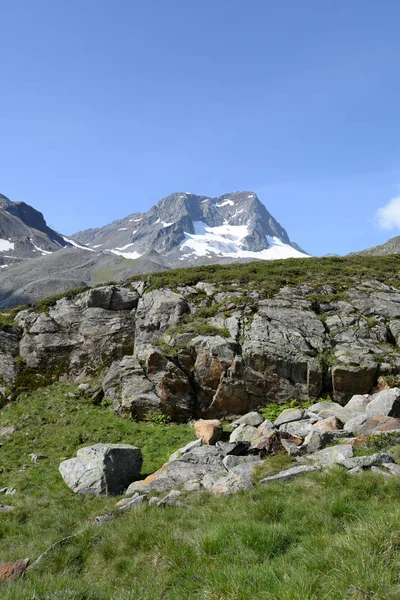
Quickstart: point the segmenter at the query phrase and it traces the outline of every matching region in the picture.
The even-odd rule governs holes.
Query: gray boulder
[[[127,495],[132,494],[136,491],[140,493],[147,493],[152,491],[159,492],[168,491],[176,487],[183,486],[186,482],[194,480],[201,480],[207,475],[217,478],[227,471],[222,462],[222,458],[216,447],[212,446],[203,446],[194,448],[175,461],[166,464],[157,471],[142,481],[136,482],[130,485],[126,492]]]
[[[286,470],[282,471],[275,475],[269,476],[263,479],[259,483],[259,485],[264,485],[275,482],[287,482],[293,479],[306,474],[320,470],[315,466],[310,466],[302,465],[300,466],[296,466]]]
[[[366,408],[366,413],[368,416],[383,415],[393,417],[400,417],[400,388],[391,388],[393,389],[384,390],[373,395],[372,396]]]
[[[313,405],[309,408],[309,411],[317,415],[323,419],[333,416],[340,420],[344,425],[348,420],[354,416],[352,412],[346,408],[337,403],[333,402],[328,402],[324,401]]]
[[[352,413],[356,414],[361,413],[365,413],[366,408],[371,400],[371,396],[361,395],[354,395],[345,406],[344,408]]]
[[[298,462],[307,463],[311,460],[316,466],[325,467],[331,467],[336,464],[342,464],[346,460],[353,457],[353,447],[350,445],[337,445],[339,446],[328,447],[308,456],[296,458]]]
[[[251,443],[253,439],[257,436],[258,432],[257,428],[246,424],[242,424],[237,427],[232,433],[229,440],[231,442],[249,442]]]
[[[231,427],[236,428],[242,425],[248,425],[253,427],[257,427],[263,423],[264,419],[259,413],[255,412],[251,412],[244,415],[232,422]]]
[[[279,427],[279,431],[287,433],[295,437],[302,438],[304,439],[312,430],[314,421],[311,419],[304,419],[302,420],[285,423]]]
[[[289,422],[298,421],[304,418],[305,411],[302,409],[293,408],[289,408],[282,411],[278,418],[275,420],[274,425],[277,427]]]
[[[79,449],[76,457],[62,462],[58,468],[66,484],[76,493],[84,495],[89,494],[98,495],[114,495],[123,493],[132,481],[139,476],[143,461],[140,449],[134,446],[123,444],[96,444],[96,445]]]

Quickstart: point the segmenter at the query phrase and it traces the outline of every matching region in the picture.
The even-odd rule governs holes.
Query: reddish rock
[[[252,451],[260,451],[262,454],[275,455],[287,452],[282,443],[282,439],[288,440],[298,446],[304,443],[302,439],[291,435],[288,433],[269,429],[255,438],[250,449]]]
[[[343,429],[343,423],[338,418],[334,416],[331,416],[327,418],[320,421],[314,425],[314,429],[318,430],[319,431],[334,431]]]
[[[395,430],[400,430],[400,419],[383,415],[375,415],[368,418],[359,429],[357,433],[359,435],[372,435],[379,432],[389,432]]]
[[[24,559],[18,560],[14,562],[8,562],[0,564],[0,582],[3,582],[17,579],[17,578],[23,574],[29,563],[30,559]]]
[[[205,420],[201,419],[196,421],[194,427],[195,433],[197,438],[202,440],[205,444],[210,445],[215,445],[216,442],[220,440],[222,433],[222,428],[220,420]]]

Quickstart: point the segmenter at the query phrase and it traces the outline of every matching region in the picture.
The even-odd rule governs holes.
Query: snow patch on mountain
[[[108,251],[110,252],[128,259],[134,260],[140,257],[141,255],[140,253],[136,252],[126,252],[115,249],[111,250]],[[132,245],[134,244],[129,244],[129,246]]]
[[[185,239],[181,244],[181,249],[184,253],[182,259],[195,257],[209,257],[213,255],[230,258],[249,258],[267,260],[290,258],[303,258],[307,256],[289,245],[284,243],[277,237],[266,236],[270,248],[257,252],[243,249],[244,244],[244,240],[249,234],[249,230],[247,225],[234,226],[227,223],[221,226],[215,227],[209,227],[205,223],[197,221],[193,223],[195,234],[185,233]]]
[[[64,236],[63,235],[63,239],[67,242],[73,245],[74,247],[92,252],[95,252],[95,250],[79,244],[73,240]]]
[[[14,243],[4,239],[0,239],[0,252],[2,252],[15,249],[15,245]]]

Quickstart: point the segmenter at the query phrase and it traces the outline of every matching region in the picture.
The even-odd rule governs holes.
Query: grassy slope
[[[90,405],[85,399],[67,398],[66,393],[76,390],[72,384],[58,383],[44,390],[39,390],[2,410],[0,417],[1,425],[12,424],[19,430],[5,441],[1,453],[0,487],[12,485],[19,491],[15,496],[5,496],[1,502],[15,505],[15,512],[0,515],[0,561],[28,557],[34,559],[56,540],[83,529],[85,533],[68,546],[58,550],[44,560],[41,566],[14,583],[3,585],[0,593],[3,600],[39,599],[88,600],[255,600],[309,600],[313,599],[394,600],[400,598],[400,480],[386,482],[379,476],[367,473],[353,478],[339,469],[286,484],[254,489],[227,499],[213,499],[207,493],[191,496],[194,509],[145,507],[120,515],[117,520],[100,527],[89,522],[93,517],[113,510],[116,498],[77,497],[66,487],[58,473],[60,458],[74,455],[79,447],[101,441],[134,443],[142,448],[145,460],[143,472],[148,473],[162,464],[170,452],[194,437],[188,425],[163,425],[133,422],[115,417],[109,409]],[[45,454],[48,458],[33,465],[27,455],[32,452]]]
[[[67,398],[65,394],[76,389],[72,384],[56,384],[27,396],[0,411],[0,425],[13,424],[18,430],[0,449],[1,462],[0,487],[15,486],[18,495],[1,497],[1,503],[15,505],[15,512],[0,515],[0,561],[27,557],[35,558],[56,540],[85,528],[85,535],[46,558],[41,567],[15,583],[1,587],[1,599],[130,600],[178,600],[182,599],[221,600],[315,600],[392,600],[400,598],[400,507],[398,503],[400,482],[368,473],[354,479],[339,469],[324,475],[317,474],[293,483],[255,489],[228,499],[216,500],[205,494],[192,497],[194,509],[144,507],[126,514],[100,528],[90,522],[95,515],[113,511],[116,499],[74,496],[58,475],[59,459],[74,455],[79,447],[102,441],[132,443],[142,448],[145,460],[143,472],[148,473],[160,466],[172,451],[194,437],[188,426],[167,426],[121,420],[108,409],[90,405],[85,400]],[[145,276],[155,288],[208,281],[228,286],[235,281],[271,295],[283,285],[306,283],[316,286],[330,282],[339,291],[364,279],[375,279],[400,287],[400,256],[293,260],[185,269]],[[27,455],[31,452],[49,457],[34,466]],[[0,314],[0,324],[12,324],[14,311]]]

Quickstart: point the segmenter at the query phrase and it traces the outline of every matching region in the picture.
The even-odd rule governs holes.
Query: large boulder
[[[90,494],[98,496],[103,495],[114,495],[123,493],[126,489],[139,475],[143,461],[140,449],[134,446],[123,444],[96,444],[96,445],[79,449],[76,457],[62,462],[58,468],[67,486],[74,492],[83,495]]]
[[[202,440],[205,444],[210,445],[214,445],[220,440],[222,433],[222,426],[220,421],[215,419],[213,420],[205,420],[201,419],[196,421],[194,427],[196,437]]]
[[[392,388],[377,393],[371,396],[370,401],[366,408],[366,413],[368,416],[383,415],[391,417],[400,417],[400,388]]]
[[[205,476],[210,476],[216,479],[227,471],[222,462],[223,458],[218,450],[215,446],[203,446],[201,447],[196,447],[186,453],[180,458],[166,464],[157,471],[143,480],[134,483],[130,485],[126,493],[131,495],[135,492],[143,493],[168,491],[174,488],[182,486],[187,482],[195,480],[202,481]]]
[[[371,435],[380,433],[400,430],[400,419],[383,415],[368,416],[367,414],[358,414],[347,422],[344,427],[344,430],[357,436],[366,435]]]

